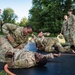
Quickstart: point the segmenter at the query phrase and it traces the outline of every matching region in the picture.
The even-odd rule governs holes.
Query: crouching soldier
[[[29,25],[24,26],[26,27],[21,27],[14,24],[8,23],[6,23],[2,26],[3,32],[4,33],[6,38],[10,44],[11,44],[13,48],[17,48],[20,49],[24,48],[24,47],[28,42],[29,33],[30,35],[33,31],[32,27]]]

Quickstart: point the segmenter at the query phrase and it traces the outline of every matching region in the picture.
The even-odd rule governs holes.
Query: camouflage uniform
[[[35,43],[39,46],[38,49],[39,50],[43,50],[47,52],[55,52],[54,47],[57,46],[58,46],[58,47],[61,53],[62,52],[64,51],[64,49],[61,45],[57,39],[58,38],[44,38],[42,42],[41,38],[36,38]]]
[[[10,68],[29,68],[35,66],[36,66],[35,53],[35,52],[28,51],[23,49],[23,50],[16,51],[14,56],[14,60],[12,64],[8,67]],[[44,55],[44,57],[49,58],[51,58],[49,57],[53,58],[53,54],[52,53]]]
[[[14,52],[20,49],[14,49],[12,46],[4,36],[0,36],[0,62],[5,62],[5,56],[6,52]]]
[[[24,49],[16,49],[15,47],[15,50],[12,46],[4,36],[0,36],[0,62],[6,62],[7,60],[5,58],[5,54],[8,52],[14,52],[15,56],[14,54],[14,60],[10,67],[8,68],[27,68],[32,67],[36,65],[35,57],[35,53],[30,51],[28,51]],[[53,58],[53,55],[52,54],[48,54],[43,56],[47,57],[46,58],[50,57]]]
[[[5,34],[7,35],[5,36],[10,35],[14,38],[15,41],[14,42],[10,42],[13,47],[15,48],[19,46],[20,45],[24,46],[23,47],[27,44],[28,40],[28,36],[24,36],[23,33],[23,27],[18,26],[13,24],[7,23],[5,23],[2,27],[4,35]]]
[[[67,20],[64,20],[63,23],[62,29],[61,30],[62,35],[63,34],[66,41],[67,42],[69,42],[69,37],[68,39],[69,35],[68,26]]]
[[[73,14],[69,16],[68,19],[68,25],[69,37],[69,42],[71,43],[75,43],[75,16]]]
[[[14,62],[14,64],[12,68],[27,68],[32,67],[36,65],[35,58],[35,56],[33,52],[24,50],[20,50],[16,52],[15,51],[14,60],[13,64]],[[11,67],[10,66],[10,68],[11,68]]]
[[[6,38],[3,37],[5,36],[0,36],[0,62],[6,62],[5,56],[6,52],[14,52],[15,53],[14,58],[14,64],[15,64],[14,68],[19,68],[17,67],[22,68],[34,66],[35,62],[34,53],[26,50],[21,49],[23,50],[19,49],[21,50],[17,49],[14,49],[11,44],[10,44]],[[12,66],[12,65],[11,64],[11,66]]]

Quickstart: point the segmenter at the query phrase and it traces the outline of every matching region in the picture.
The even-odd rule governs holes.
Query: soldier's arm
[[[15,42],[13,37],[11,36],[12,32],[12,31],[17,30],[15,29],[19,26],[13,24],[7,23],[6,23],[2,26],[3,32],[6,36],[13,47],[18,47],[16,46],[20,45]],[[10,33],[11,33],[11,34],[10,35]]]
[[[75,16],[73,14],[72,19],[73,29],[75,29]]]
[[[8,64],[6,64],[4,65],[4,69],[8,74],[13,75],[17,75],[13,73],[7,68],[9,67]]]
[[[48,32],[44,33],[43,32],[43,36],[49,36],[51,34]]]
[[[61,32],[59,33],[63,34],[64,24],[63,22],[61,30]]]
[[[32,35],[31,42],[32,40],[35,41],[37,37],[33,34]]]
[[[14,31],[17,27],[18,26],[13,24],[7,23],[6,23],[2,26],[3,32],[3,33],[7,35],[8,34],[10,34],[8,33]]]

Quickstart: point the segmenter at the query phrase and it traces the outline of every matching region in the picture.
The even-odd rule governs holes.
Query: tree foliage
[[[15,14],[13,9],[9,8],[5,8],[7,9],[4,9],[2,14],[2,18],[5,23],[15,23],[16,19],[17,19],[17,15]]]
[[[33,0],[32,3],[33,4],[32,9],[29,10],[30,13],[29,18],[29,22],[33,27],[35,31],[38,31],[38,29],[42,29],[43,31],[47,31],[51,33],[60,33],[61,28],[63,19],[63,15],[66,14],[67,14],[67,10],[72,7],[73,0]]]
[[[19,25],[22,26],[24,26],[28,23],[28,19],[25,17],[24,16],[21,20]]]

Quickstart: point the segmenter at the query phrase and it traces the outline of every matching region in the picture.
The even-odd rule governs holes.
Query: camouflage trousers
[[[75,32],[70,30],[69,36],[70,42],[70,43],[75,44]]]
[[[75,44],[75,31],[71,30],[66,31],[64,34],[63,34],[65,38],[66,42],[73,44]]]
[[[3,36],[0,36],[0,62],[5,62],[5,56],[6,52],[14,52],[20,49],[14,49],[7,39]]]

